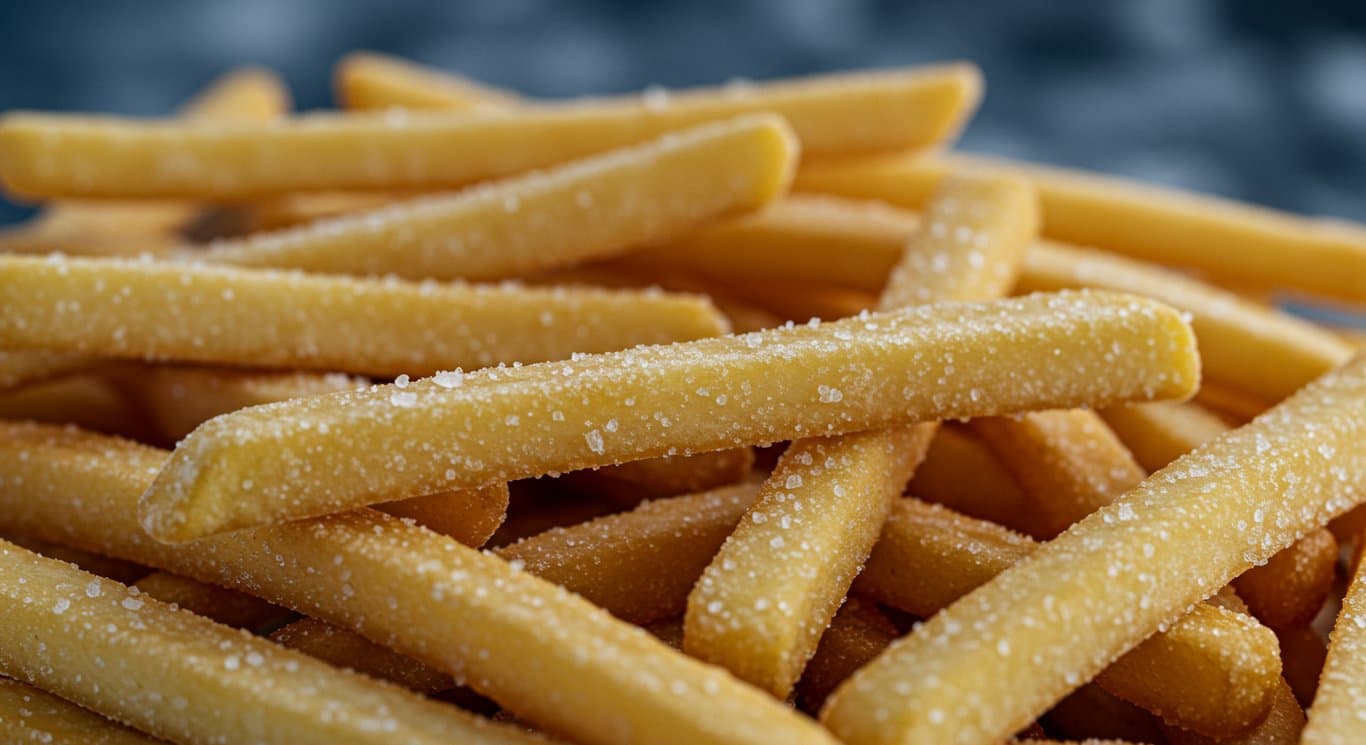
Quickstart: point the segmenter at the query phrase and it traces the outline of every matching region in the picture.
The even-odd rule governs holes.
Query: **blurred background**
[[[679,86],[957,59],[972,59],[984,68],[988,84],[985,105],[961,142],[964,149],[1119,173],[1296,211],[1366,220],[1366,2],[1290,3],[1267,0],[1135,0],[1124,2],[894,2],[890,0],[681,0],[677,2],[552,2],[548,0],[443,1],[439,0],[164,2],[156,0],[0,3],[0,108],[102,111],[136,115],[164,115],[225,69],[242,64],[268,65],[287,77],[300,108],[330,107],[329,69],[344,52],[360,48],[400,55],[534,95],[554,97],[627,91],[653,84]],[[21,219],[29,210],[0,202],[0,224]]]

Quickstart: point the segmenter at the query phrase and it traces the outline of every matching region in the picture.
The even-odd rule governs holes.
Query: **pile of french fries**
[[[1138,743],[1366,743],[1366,511],[1366,361],[1358,336],[1280,312],[1267,298],[1284,291],[1350,308],[1366,302],[1366,229],[1051,168],[959,155],[948,150],[981,99],[981,74],[968,64],[544,103],[387,57],[355,53],[336,69],[341,112],[291,114],[283,85],[267,71],[231,73],[165,121],[24,113],[0,116],[0,181],[13,197],[42,202],[39,216],[0,235],[0,726],[5,743],[591,743],[975,744],[1100,738]]]

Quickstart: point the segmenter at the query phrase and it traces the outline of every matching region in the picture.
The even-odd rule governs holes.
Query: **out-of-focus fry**
[[[759,497],[709,565],[690,596],[684,624],[686,652],[720,665],[781,698],[788,697],[876,540],[890,508],[925,455],[937,426],[930,423],[829,439],[797,440],[788,447],[762,488]],[[948,182],[931,202],[925,226],[911,239],[878,304],[884,309],[948,300],[987,300],[1007,293],[1025,248],[1037,236],[1038,212],[1034,193],[1026,183],[1009,180],[960,179]]]
[[[276,626],[290,616],[290,612],[261,599],[240,592],[165,572],[152,572],[132,585],[146,595],[167,604],[174,605],[224,625],[255,632],[264,628]]]
[[[349,674],[246,634],[163,604],[122,586],[9,544],[0,544],[0,602],[7,622],[0,630],[0,669],[10,675],[153,734],[182,742],[240,744],[306,742],[320,737],[354,743],[440,743],[455,740],[483,743],[533,743],[541,740],[363,677]]]
[[[126,358],[149,357],[199,362],[337,370],[379,375],[428,374],[441,370],[509,362],[567,358],[575,352],[608,351],[646,343],[660,343],[709,336],[724,331],[724,321],[704,298],[635,292],[443,285],[311,275],[277,271],[106,259],[0,257],[0,302],[12,310],[0,318],[0,344]]]
[[[808,156],[868,153],[932,145],[954,136],[980,96],[980,72],[970,65],[958,64],[916,70],[839,75],[759,85],[750,90],[685,92],[665,98],[587,101],[519,107],[508,112],[473,115],[450,112],[390,110],[382,113],[312,114],[265,124],[149,122],[107,117],[14,113],[0,117],[0,179],[13,194],[25,197],[85,197],[118,198],[185,197],[225,200],[310,190],[441,189],[537,168],[640,142],[685,126],[757,112],[777,112],[790,122]],[[852,116],[863,126],[847,126]]]
[[[876,604],[855,596],[849,598],[831,620],[830,625],[823,633],[816,651],[807,665],[796,688],[798,702],[802,710],[815,715],[831,692],[853,672],[872,660],[899,636],[897,628],[876,608]]]
[[[1222,418],[1193,402],[1164,402],[1121,404],[1098,412],[1106,423],[1144,469],[1150,472],[1159,470],[1186,453],[1226,432],[1231,427]]]
[[[1199,375],[1190,332],[1175,310],[1128,296],[1081,293],[1037,296],[974,305],[947,303],[841,321],[582,357],[572,361],[444,375],[409,384],[318,396],[235,412],[207,422],[184,440],[142,503],[143,524],[160,539],[181,540],[248,525],[319,514],[398,498],[688,451],[696,452],[890,426],[909,422],[984,415],[1050,406],[1103,405],[1140,397],[1167,398],[1188,395]],[[947,356],[990,358],[991,364],[965,365],[948,372]]]
[[[1255,723],[1265,712],[1278,668],[1274,635],[1251,620],[1202,604],[1161,634],[1156,634],[1102,671],[1095,681],[1110,692],[1173,721],[1203,730],[1234,732]],[[1025,537],[995,525],[956,514],[943,508],[909,499],[897,502],[867,565],[854,586],[868,596],[921,617],[929,617],[1030,554],[1037,545]]]
[[[1366,736],[1366,715],[1362,708],[1366,703],[1362,695],[1366,682],[1361,661],[1366,658],[1366,571],[1359,565],[1349,587],[1334,625],[1317,691],[1307,715],[1308,719],[1301,742],[1305,745],[1340,745],[1362,741]]]
[[[1318,687],[1327,653],[1327,646],[1316,630],[1311,627],[1303,627],[1278,633],[1283,663],[1283,675],[1293,692],[1294,696],[1302,707],[1310,707]]]
[[[1034,511],[1029,523],[1043,532],[1033,534],[1037,538],[1048,539],[1105,505],[1143,480],[1145,473],[1122,443],[1095,412],[1088,410],[1031,412],[1017,417],[997,417],[972,420],[967,426],[983,441],[1020,487]]]
[[[133,408],[129,403],[103,376],[94,374],[80,374],[32,384],[10,392],[0,392],[0,419],[25,420],[53,423],[70,423],[90,430],[145,440],[154,434],[144,421],[142,413]]]
[[[339,61],[334,71],[334,89],[337,100],[344,108],[361,109],[398,107],[414,109],[436,108],[449,110],[484,111],[503,109],[522,104],[521,98],[513,93],[481,84],[448,72],[437,72],[399,58],[368,52],[353,52]]]
[[[391,515],[412,521],[439,534],[452,538],[465,545],[476,547],[482,546],[497,530],[506,516],[509,502],[509,491],[506,484],[495,484],[489,486],[445,492],[419,497],[414,497],[378,505],[378,509]]]
[[[759,491],[757,484],[743,484],[683,497],[647,502],[629,512],[611,515],[572,526],[553,529],[495,550],[501,558],[520,563],[524,570],[574,591],[622,619],[640,625],[682,616],[689,591]]]
[[[19,534],[10,534],[0,531],[0,540],[7,541],[33,552],[58,560],[73,564],[87,572],[111,579],[122,584],[130,584],[149,574],[153,570],[136,563],[77,548],[57,542],[42,539],[33,535]]]
[[[782,121],[769,117],[743,117],[667,134],[645,143],[447,195],[421,197],[284,230],[216,242],[196,257],[208,262],[353,275],[392,275],[416,279],[501,279],[617,255],[635,247],[667,240],[715,220],[755,210],[781,194],[790,182],[796,159],[796,142]]]
[[[1199,341],[1206,376],[1216,384],[1264,401],[1277,402],[1351,357],[1352,349],[1329,331],[1291,315],[1247,303],[1235,295],[1171,271],[1122,257],[1072,248],[1054,243],[1043,243],[1031,252],[1017,288],[1020,293],[1086,287],[1138,294],[1166,302],[1192,314],[1191,322]]]
[[[165,745],[163,741],[124,726],[39,689],[9,678],[0,677],[0,736],[13,745],[25,743],[49,743],[78,745]]]
[[[850,743],[968,741],[1007,737],[1083,680],[1240,574],[1366,497],[1366,354],[1306,387],[1247,426],[1228,433],[1155,474],[1117,502],[1095,513],[983,586],[946,608],[852,677],[831,698],[821,719]]]
[[[1263,565],[1253,567],[1234,580],[1233,585],[1257,618],[1274,630],[1282,631],[1306,626],[1317,614],[1332,591],[1338,552],[1337,543],[1331,532],[1324,529],[1316,529],[1273,556]]]
[[[785,320],[801,323],[816,318],[829,321],[850,317],[876,305],[876,296],[862,291],[836,287],[814,282],[795,282],[769,283],[755,282],[724,284],[726,288],[738,294],[744,301],[758,306]]]
[[[923,204],[936,184],[950,172],[996,173],[1029,179],[1039,187],[1046,236],[1065,242],[1096,247],[1150,261],[1194,268],[1215,276],[1257,284],[1301,289],[1313,293],[1352,300],[1366,300],[1366,231],[1357,226],[1303,218],[1214,197],[1149,186],[1121,179],[1038,165],[959,154],[873,158],[805,165],[796,182],[799,190],[878,200],[913,208]]]
[[[30,383],[49,379],[88,369],[98,364],[98,360],[93,360],[87,357],[77,355],[43,352],[0,350],[0,389],[11,388]]]
[[[630,462],[566,474],[560,478],[571,490],[606,499],[624,508],[634,507],[643,501],[705,491],[743,481],[750,473],[755,461],[753,448],[745,447],[690,455],[676,455]]]
[[[168,457],[165,452],[91,434],[34,425],[12,425],[0,440],[0,470],[11,483],[18,474],[25,489],[0,491],[0,528],[37,532],[147,560],[165,570],[250,592],[310,616],[349,628],[458,677],[518,715],[578,741],[613,745],[644,740],[708,743],[766,743],[775,738],[798,745],[834,742],[823,730],[723,672],[669,650],[644,632],[617,620],[576,595],[516,569],[506,561],[373,510],[358,510],[319,521],[303,521],[232,533],[184,546],[161,544],[142,531],[133,512],[139,495]]]
[[[1038,529],[1028,521],[1033,516],[1025,496],[1011,477],[981,441],[959,425],[945,423],[936,434],[925,457],[907,487],[907,492],[929,501],[941,504],[963,514],[1033,534]]]
[[[1152,743],[1165,743],[1164,733],[1159,720],[1151,714],[1132,704],[1114,696],[1098,685],[1088,683],[1060,701],[1041,718],[1051,732],[1059,737],[1090,745],[1113,742]],[[1024,743],[1034,742],[1034,739],[1024,739]]]
[[[1197,403],[1225,416],[1238,423],[1246,423],[1267,410],[1269,404],[1261,400],[1240,392],[1205,383],[1201,385],[1194,398]]]
[[[371,677],[392,682],[419,693],[432,694],[455,687],[455,681],[448,675],[364,638],[352,632],[312,618],[303,618],[271,632],[269,636],[270,640],[338,667],[347,668]]]

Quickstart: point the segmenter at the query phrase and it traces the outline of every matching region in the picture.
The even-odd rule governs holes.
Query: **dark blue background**
[[[0,3],[0,108],[70,109],[156,115],[167,112],[219,72],[244,63],[264,64],[285,74],[301,108],[328,106],[330,65],[346,51],[361,48],[397,53],[536,95],[555,96],[633,90],[655,83],[672,86],[965,58],[982,64],[989,84],[985,105],[963,140],[964,148],[1133,175],[1299,211],[1366,219],[1366,5],[1224,0],[1125,0],[1118,2],[900,2],[847,0],[554,3],[546,0],[344,2],[253,0],[214,3],[105,0],[97,2]],[[0,202],[0,223],[21,218],[23,210]]]

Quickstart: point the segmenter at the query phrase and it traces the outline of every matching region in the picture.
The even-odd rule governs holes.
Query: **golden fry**
[[[1366,573],[1359,565],[1354,575],[1333,628],[1319,685],[1308,713],[1308,720],[1301,742],[1305,745],[1339,745],[1362,741],[1366,736],[1366,718],[1363,714],[1363,669],[1361,662],[1366,656]],[[1347,462],[1346,469],[1360,468],[1362,464]],[[1362,446],[1362,437],[1356,444],[1359,450]]]
[[[1098,743],[1165,743],[1163,728],[1157,718],[1140,708],[1114,696],[1095,684],[1088,684],[1082,686],[1052,707],[1040,720],[1047,725],[1048,731],[1069,742],[1096,745],[1095,738],[1101,738]],[[1035,738],[1019,738],[1024,743],[1033,742]],[[1036,738],[1048,741],[1043,734]]]
[[[165,745],[163,741],[141,733],[89,711],[58,697],[18,681],[0,677],[0,737],[15,745],[22,743],[51,743],[79,745]]]
[[[1282,654],[1284,677],[1294,694],[1295,698],[1303,708],[1310,706],[1317,690],[1326,658],[1327,646],[1317,631],[1310,627],[1303,627],[1278,633]]]
[[[572,490],[608,500],[624,509],[633,507],[644,501],[705,491],[740,482],[749,476],[755,461],[753,448],[745,447],[687,455],[676,455],[630,462],[566,474],[559,479]]]
[[[392,275],[414,279],[501,279],[617,255],[635,247],[663,241],[720,218],[755,210],[781,194],[790,182],[796,159],[796,142],[782,121],[771,117],[746,117],[667,134],[644,143],[448,195],[420,197],[279,231],[216,242],[197,256],[210,263],[296,269],[331,274]]]
[[[1356,226],[1299,217],[1228,200],[1140,184],[1126,180],[1032,164],[957,154],[923,156],[897,156],[814,164],[802,168],[796,186],[797,190],[884,201],[914,209],[926,201],[935,185],[948,174],[964,171],[1015,176],[1032,181],[1040,190],[1045,236],[1068,243],[1089,246],[1154,262],[1190,267],[1217,277],[1266,286],[1289,287],[1348,300],[1366,300],[1366,231]]]
[[[338,370],[378,375],[429,374],[441,370],[509,362],[567,358],[575,352],[613,350],[644,343],[659,343],[714,335],[724,329],[724,322],[704,298],[647,293],[426,284],[170,263],[98,259],[0,257],[0,302],[14,310],[0,317],[0,344],[127,358],[150,357],[200,362]]]
[[[277,629],[269,635],[270,640],[338,667],[354,670],[371,677],[392,682],[419,693],[428,695],[453,688],[456,684],[450,676],[349,631],[312,618],[304,618]]]
[[[943,505],[968,516],[992,522],[1031,534],[1038,530],[1029,520],[1033,517],[1024,494],[984,444],[960,425],[946,424],[939,429],[926,454],[907,487],[908,494]]]
[[[1264,401],[1240,392],[1209,384],[1203,384],[1194,397],[1195,402],[1240,424],[1245,423],[1258,416],[1269,408],[1269,404]]]
[[[289,612],[268,602],[244,593],[165,572],[153,572],[132,584],[142,593],[164,603],[176,606],[224,625],[253,631],[278,624],[290,616]]]
[[[1010,735],[1090,675],[1244,571],[1366,497],[1366,358],[1365,354],[1304,389],[1263,416],[1174,462],[1113,504],[1095,513],[983,586],[946,608],[860,671],[834,694],[821,720],[848,743],[990,741]]]
[[[444,71],[439,73],[395,57],[367,52],[356,52],[347,55],[336,65],[334,76],[334,87],[337,100],[344,108],[359,109],[400,107],[415,109],[434,108],[467,111],[499,110],[522,104],[521,97],[504,90],[492,88]]]
[[[481,547],[497,530],[506,516],[509,502],[509,492],[506,484],[496,484],[478,488],[450,491],[426,496],[414,497],[378,505],[377,509],[397,517],[413,521],[419,525],[471,547]]]
[[[348,674],[297,653],[161,603],[118,584],[8,544],[0,543],[0,601],[7,622],[0,630],[0,667],[5,673],[148,732],[182,742],[254,745],[261,743],[299,743],[325,738],[354,743],[447,743],[454,739],[483,743],[532,743],[544,741],[358,675]]]
[[[60,543],[41,539],[31,535],[10,535],[0,532],[0,539],[47,557],[73,564],[85,571],[114,580],[122,584],[131,584],[148,574],[153,570],[135,563],[84,550]]]
[[[1166,302],[1192,314],[1191,323],[1196,332],[1207,377],[1216,384],[1264,401],[1277,402],[1346,360],[1353,349],[1324,328],[1285,313],[1248,303],[1235,295],[1171,271],[1126,258],[1045,242],[1031,252],[1016,292],[1049,291],[1085,287],[1133,293]]]
[[[144,420],[143,414],[132,406],[119,391],[99,374],[77,374],[28,385],[12,392],[0,392],[0,419],[35,421],[53,423],[72,423],[85,429],[140,439],[144,439],[154,434]]]
[[[1186,453],[1226,432],[1231,427],[1221,417],[1193,402],[1163,402],[1121,404],[1098,412],[1143,468],[1151,472],[1159,470]]]
[[[881,427],[913,421],[972,416],[1050,406],[1101,405],[1131,398],[1188,396],[1199,374],[1188,326],[1167,307],[1125,296],[1084,293],[1047,295],[976,305],[945,304],[822,324],[581,357],[574,361],[443,375],[417,382],[321,396],[239,411],[207,422],[181,442],[169,465],[142,502],[143,524],[160,539],[181,540],[248,525],[311,515],[421,494],[683,452],[695,452]],[[991,361],[945,367],[947,356]]]
[[[44,352],[14,351],[0,350],[0,389],[10,388],[86,370],[98,364],[98,361],[83,356]]]
[[[853,595],[839,609],[822,635],[817,649],[808,663],[796,688],[800,708],[807,713],[816,714],[829,694],[852,673],[873,659],[900,636],[896,627],[876,608],[876,604]]]
[[[448,112],[390,110],[385,112],[305,115],[267,124],[150,122],[107,117],[20,113],[0,116],[0,179],[12,193],[24,197],[177,198],[239,199],[310,190],[442,189],[538,168],[644,141],[679,128],[756,112],[777,112],[791,123],[806,154],[816,156],[878,152],[936,144],[954,136],[980,96],[980,74],[975,67],[961,64],[909,71],[839,75],[757,86],[751,91],[680,93],[661,101],[660,96],[519,107],[507,112],[474,115]],[[849,128],[851,117],[863,125]]]
[[[141,530],[134,513],[138,497],[167,458],[166,452],[92,434],[35,425],[6,425],[0,443],[0,475],[24,488],[0,490],[0,529],[39,533],[129,557],[137,556],[165,570],[247,591],[309,616],[348,628],[455,676],[520,716],[577,741],[610,745],[643,741],[702,743],[834,743],[822,729],[729,675],[672,651],[641,630],[621,622],[572,593],[516,569],[507,562],[373,510],[359,510],[317,521],[303,521],[232,533],[180,547],[159,543]]]

